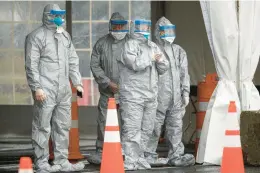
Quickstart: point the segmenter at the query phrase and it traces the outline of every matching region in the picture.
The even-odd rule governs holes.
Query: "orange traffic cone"
[[[117,111],[116,103],[114,98],[109,98],[107,116],[106,123],[104,140],[102,157],[101,168],[100,173],[124,173],[124,166],[120,140],[120,135],[118,122]]]
[[[225,132],[225,143],[226,143],[224,147],[222,160],[221,169],[221,173],[245,173],[242,152],[240,137],[239,123],[238,123],[236,106],[234,101],[231,101],[229,107],[227,119],[226,124],[227,122],[228,127]]]
[[[32,161],[30,157],[21,157],[20,160],[19,169],[18,173],[33,173],[32,165]]]
[[[85,157],[81,154],[80,150],[79,141],[80,141],[79,136],[80,136],[78,126],[78,110],[77,95],[77,91],[75,87],[71,84],[72,90],[72,95],[71,112],[71,118],[72,122],[71,123],[71,127],[69,137],[69,154],[68,159],[71,160],[77,160],[82,159]]]

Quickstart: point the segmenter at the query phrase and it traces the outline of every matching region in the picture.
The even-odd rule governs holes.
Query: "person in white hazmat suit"
[[[71,164],[68,160],[69,134],[71,123],[71,101],[72,93],[69,78],[79,92],[83,92],[81,77],[79,70],[79,59],[73,45],[69,34],[65,31],[64,26],[65,21],[64,19],[66,11],[61,9],[57,4],[48,4],[44,9],[42,22],[44,24],[27,35],[25,42],[25,67],[28,84],[32,92],[34,100],[34,112],[32,126],[32,145],[34,150],[35,160],[35,164],[37,172],[54,172],[61,171],[66,172],[83,170],[85,165],[80,162],[76,164]],[[54,159],[53,166],[50,166],[48,162],[49,156],[49,150],[48,143],[51,134],[54,150]]]
[[[195,164],[195,160],[193,155],[189,154],[184,154],[184,146],[182,142],[182,137],[183,117],[185,113],[185,107],[189,104],[190,82],[190,78],[188,72],[188,64],[186,52],[180,46],[173,43],[175,38],[175,25],[171,24],[169,20],[162,16],[157,22],[155,26],[155,36],[157,44],[164,53],[168,60],[169,60],[170,66],[169,70],[167,72],[160,76],[159,81],[158,104],[155,126],[152,137],[150,139],[148,145],[150,152],[146,153],[146,158],[148,162],[152,165],[163,164],[168,164],[172,166],[187,166]],[[156,154],[156,150],[161,132],[161,128],[164,122],[166,127],[166,139],[169,146],[168,158],[163,159],[163,158],[158,159],[158,155]]]
[[[125,156],[125,160],[124,165],[126,170],[148,169],[152,167],[144,160],[144,153],[147,149],[147,143],[152,134],[156,113],[158,86],[158,75],[165,73],[168,69],[168,62],[156,44],[149,40],[151,21],[147,20],[136,20],[131,23],[131,39],[126,42],[121,58],[119,60],[119,69],[120,73],[119,86],[120,110],[122,118],[122,144]]]
[[[120,13],[116,12],[112,14],[109,24],[109,33],[98,40],[93,49],[91,58],[90,67],[96,82],[97,82],[99,87],[100,97],[98,105],[98,112],[97,123],[98,125],[97,129],[96,152],[95,154],[91,155],[87,158],[90,163],[99,164],[101,163],[102,150],[103,146],[104,136],[104,132],[106,121],[108,101],[109,97],[115,97],[117,105],[119,101],[118,94],[118,86],[119,74],[117,60],[121,53],[123,46],[130,36],[129,35],[128,22]],[[118,110],[119,125],[121,124],[120,115]]]

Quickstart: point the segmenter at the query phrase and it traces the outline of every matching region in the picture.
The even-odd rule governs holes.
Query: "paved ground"
[[[195,165],[195,166],[183,168],[169,167],[162,167],[152,168],[151,170],[133,171],[128,171],[126,172],[133,173],[219,173],[220,171],[220,167],[218,166],[209,166]],[[20,155],[24,155],[30,153],[27,151],[16,151],[12,152],[9,152],[9,156],[4,156],[0,154],[0,173],[17,173],[17,171],[19,166],[18,164]],[[84,160],[83,162],[87,163],[86,164],[85,170],[80,173],[98,173],[99,171],[100,166],[89,164],[88,163],[88,162]],[[260,167],[246,167],[246,173],[260,173]],[[86,156],[90,153],[88,152],[87,152],[83,154]]]
[[[3,144],[0,144],[0,173],[17,173],[18,168],[19,158],[23,156],[27,156],[32,157],[32,150],[31,145],[25,143],[18,144],[20,145],[7,143],[5,144],[1,143]],[[135,173],[219,173],[220,171],[220,167],[218,166],[209,166],[195,165],[195,166],[184,168],[160,167],[154,168],[150,170],[136,171],[128,171],[126,172]],[[87,161],[84,161],[86,164],[85,170],[80,173],[98,173],[100,167],[95,165],[88,164]],[[246,167],[246,173],[260,173],[260,167]],[[83,149],[81,146],[82,154],[86,157],[94,151],[93,149],[84,147]],[[160,148],[161,151],[165,150],[161,148]],[[164,156],[163,152],[160,153]],[[190,151],[185,151],[188,152]]]
[[[183,168],[171,168],[167,167],[153,168],[150,170],[131,171],[127,171],[125,172],[132,173],[220,173],[220,167],[218,166],[203,166],[197,165],[195,166]],[[3,173],[17,173],[18,168],[18,164],[8,164],[4,165],[1,165],[0,168],[0,172]],[[99,167],[94,165],[86,165],[85,169],[80,173],[99,173]],[[246,173],[258,173],[260,172],[260,168],[258,167],[246,167]]]

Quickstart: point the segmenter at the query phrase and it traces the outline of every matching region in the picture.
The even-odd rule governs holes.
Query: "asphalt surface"
[[[33,160],[32,153],[32,149],[30,145],[20,144],[21,145],[14,144],[13,147],[11,143],[7,144],[8,143],[4,144],[0,144],[0,173],[17,173],[19,168],[19,161],[20,157],[25,156],[31,157]],[[157,167],[153,168],[150,170],[130,171],[126,171],[126,172],[133,173],[219,173],[220,171],[220,167],[218,166],[212,166],[194,165],[196,166],[182,168],[172,167]],[[101,166],[90,164],[84,159],[85,160],[81,160],[86,164],[84,171],[81,171],[81,173],[98,173]],[[260,173],[260,167],[251,167],[247,166],[245,169],[247,173]],[[94,150],[93,149],[89,149],[85,150],[81,148],[81,152],[86,158],[90,154],[94,152]],[[166,150],[162,148],[159,149],[161,150],[160,155],[162,156],[167,153],[162,152]],[[192,153],[191,151],[187,150],[186,152]]]
[[[170,167],[163,167],[153,168],[150,170],[128,171],[125,172],[129,173],[220,173],[220,167],[218,166],[208,166],[194,165],[196,166],[182,168]],[[17,173],[18,171],[18,164],[7,164],[5,165],[0,165],[0,172],[3,173]],[[86,166],[83,172],[82,170],[80,173],[99,173],[99,168],[101,167],[94,165],[86,165]],[[246,173],[259,173],[260,171],[260,167],[246,167]]]
[[[149,170],[130,171],[126,171],[126,172],[133,173],[219,173],[220,171],[220,167],[218,166],[210,166],[196,165],[194,166],[181,168],[173,167],[156,167]],[[10,156],[4,156],[0,154],[0,173],[17,173],[19,168],[19,159],[21,155],[26,156],[25,154],[26,152],[24,151],[15,151],[15,153],[11,152],[9,152]],[[86,164],[84,171],[81,171],[81,173],[98,173],[100,169],[100,165],[96,165],[90,164],[84,159],[85,160],[81,160]],[[248,167],[248,165],[245,169],[247,173],[260,173],[260,167]],[[88,153],[84,153],[83,155],[87,157],[89,153],[88,151]],[[28,151],[27,150],[27,155],[28,155]]]

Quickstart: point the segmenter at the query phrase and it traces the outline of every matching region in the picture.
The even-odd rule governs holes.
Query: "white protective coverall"
[[[118,97],[118,93],[114,93],[110,84],[113,83],[118,86],[119,74],[117,60],[121,55],[122,49],[125,43],[130,37],[128,32],[112,32],[112,28],[111,24],[112,20],[115,21],[125,20],[123,16],[120,13],[116,12],[112,14],[110,21],[109,26],[110,33],[104,36],[98,40],[93,49],[91,57],[90,67],[96,82],[98,83],[100,95],[98,106],[98,111],[99,113],[97,118],[97,122],[98,126],[97,129],[96,152],[95,154],[91,155],[87,158],[90,163],[99,164],[101,163],[102,149],[103,149],[104,133],[105,126],[107,113],[108,99],[111,97],[115,97],[117,103],[119,102]],[[119,125],[121,124],[120,115],[118,110]]]
[[[83,91],[82,87],[81,76],[79,72],[79,59],[73,45],[69,34],[63,29],[59,27],[61,32],[58,33],[56,24],[52,21],[59,16],[65,10],[61,10],[59,6],[55,4],[49,4],[44,8],[43,17],[43,25],[38,28],[27,35],[25,42],[25,65],[27,80],[34,98],[34,112],[32,126],[32,143],[34,151],[36,168],[38,172],[74,171],[78,171],[83,169],[85,165],[83,163],[71,164],[68,160],[69,134],[71,123],[71,99],[72,93],[69,78],[75,86],[82,91]],[[48,145],[50,134],[53,142],[54,152],[54,166],[51,167],[48,162],[49,156],[49,149]],[[41,92],[45,94],[45,99],[41,100],[36,99],[37,92]]]
[[[186,52],[180,46],[173,43],[175,36],[175,34],[168,38],[167,36],[162,39],[159,33],[160,31],[160,26],[167,26],[164,28],[169,28],[168,26],[172,25],[170,21],[164,17],[161,17],[157,22],[155,26],[155,33],[156,43],[167,58],[170,64],[170,68],[167,72],[160,76],[159,81],[158,104],[155,126],[152,137],[150,139],[149,143],[149,147],[150,153],[146,153],[146,158],[148,162],[152,165],[164,164],[168,164],[172,166],[187,166],[195,164],[195,160],[193,155],[189,154],[184,154],[184,146],[182,142],[182,137],[183,117],[185,113],[185,107],[189,104],[190,82],[190,77],[188,73],[188,64]],[[161,132],[161,127],[165,121],[166,127],[166,136],[167,142],[169,146],[168,158],[164,159],[162,158],[158,159],[158,155],[156,153],[158,142]]]
[[[147,143],[152,134],[156,114],[158,86],[158,75],[165,73],[168,69],[168,62],[156,44],[145,38],[144,34],[147,38],[147,32],[140,33],[136,28],[132,22],[131,27],[131,39],[126,42],[121,59],[118,59],[119,63],[120,78],[119,83],[119,88],[120,108],[122,119],[122,144],[125,156],[125,169],[128,170],[147,169],[151,168],[144,158],[144,153],[147,149]],[[160,59],[155,60],[155,55],[160,55]]]

